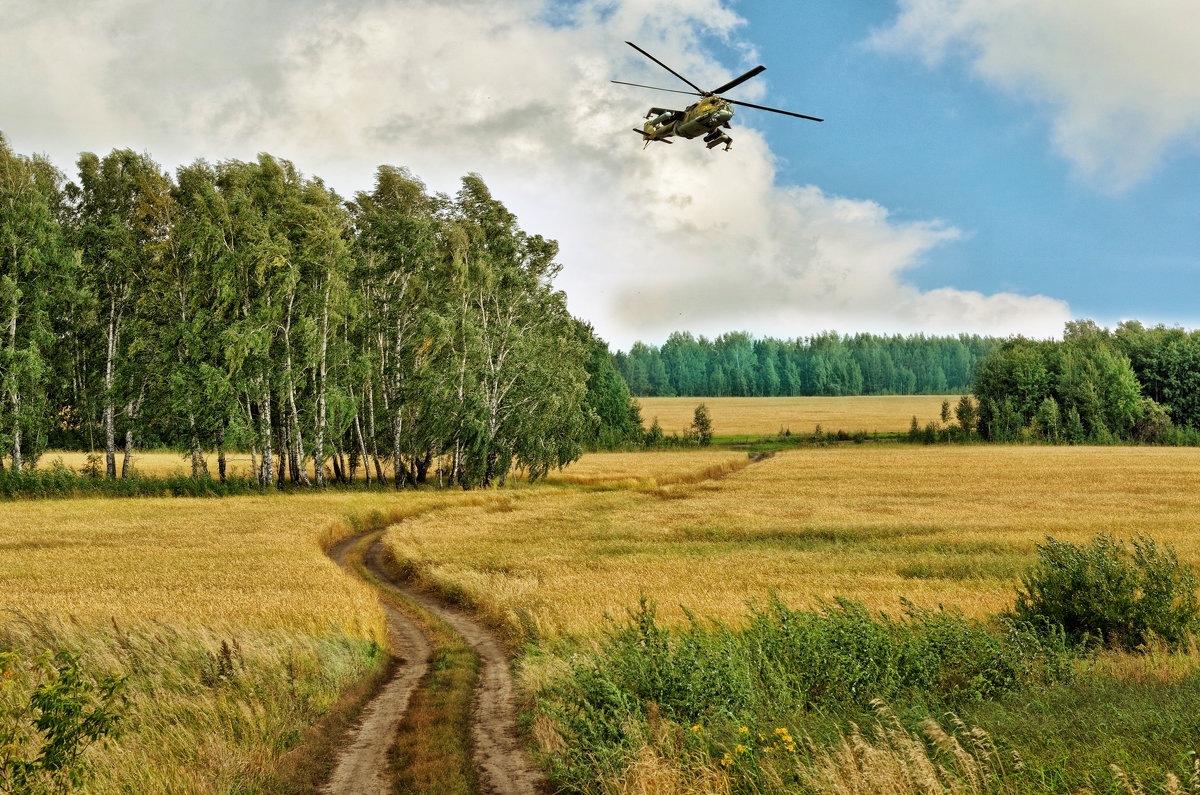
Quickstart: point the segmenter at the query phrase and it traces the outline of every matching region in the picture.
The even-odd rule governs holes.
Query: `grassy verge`
[[[671,633],[660,627],[645,604],[598,642],[560,641],[555,648],[530,649],[522,661],[528,723],[555,785],[565,792],[754,793],[1113,793],[1200,793],[1200,713],[1200,654],[1195,650],[1106,651],[1078,657],[1062,645],[1010,627],[968,621],[954,614],[919,612],[902,621],[871,615],[844,603],[821,612],[792,611],[779,605],[753,615],[742,630],[702,621]]]
[[[316,723],[300,733],[292,750],[281,758],[262,790],[265,795],[305,795],[318,792],[321,786],[331,776],[338,749],[344,746],[363,709],[393,674],[396,664],[393,659],[386,664],[377,665],[368,671],[364,677],[344,690],[341,696]]]

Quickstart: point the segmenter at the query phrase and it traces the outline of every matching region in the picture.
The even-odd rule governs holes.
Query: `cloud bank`
[[[871,45],[882,50],[917,54],[932,66],[954,55],[965,59],[974,73],[995,86],[1045,104],[1051,110],[1053,143],[1088,178],[1107,189],[1123,191],[1147,176],[1175,146],[1195,147],[1200,141],[1200,46],[1200,6],[1192,0],[1154,0],[1148,3],[1115,0],[900,0],[900,12],[892,26],[873,35]]]
[[[1039,296],[991,295],[948,288],[918,291],[904,277],[932,249],[963,237],[951,223],[936,219],[900,222],[874,201],[831,196],[818,187],[777,185],[772,153],[746,110],[735,119],[733,152],[708,151],[696,142],[648,148],[629,130],[651,104],[670,105],[672,96],[609,84],[611,78],[673,87],[673,79],[622,43],[631,39],[700,85],[718,85],[735,75],[707,55],[701,41],[721,40],[745,56],[740,71],[756,63],[751,47],[736,38],[743,21],[719,0],[603,0],[566,4],[524,0],[387,0],[352,2],[228,0],[196,12],[183,3],[117,0],[55,4],[1,0],[0,67],[20,77],[0,85],[0,103],[9,113],[0,125],[18,151],[45,151],[68,173],[78,150],[146,149],[168,167],[196,158],[250,158],[260,150],[288,158],[347,193],[369,187],[377,164],[406,165],[436,189],[453,192],[461,175],[478,171],[527,229],[561,241],[559,284],[573,309],[618,348],[680,329],[711,335],[736,329],[791,338],[820,330],[1055,335],[1070,316],[1065,302]],[[738,95],[751,100],[768,85],[761,77]],[[800,134],[819,147],[821,127],[811,125]]]

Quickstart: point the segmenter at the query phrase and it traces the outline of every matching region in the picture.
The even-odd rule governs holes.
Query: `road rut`
[[[480,674],[473,701],[472,750],[480,792],[486,795],[522,795],[547,791],[546,779],[525,753],[516,728],[516,708],[508,661],[500,642],[480,622],[422,592],[393,580],[384,564],[380,532],[370,539],[363,561],[366,568],[420,608],[442,619],[464,638],[480,659]],[[373,795],[391,792],[387,774],[387,756],[412,691],[427,671],[432,647],[429,639],[415,622],[383,601],[394,655],[402,659],[395,676],[363,711],[363,720],[352,740],[340,756],[330,782],[321,791],[327,795]],[[330,550],[329,556],[345,568],[348,551],[363,540],[362,536],[343,542]]]

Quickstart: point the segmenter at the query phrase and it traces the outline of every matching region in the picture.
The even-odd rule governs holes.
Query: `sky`
[[[463,175],[477,172],[527,231],[560,241],[558,286],[572,310],[618,350],[640,340],[659,345],[674,330],[714,336],[731,330],[794,339],[822,331],[1058,337],[1068,319],[1200,327],[1200,80],[1200,4],[1189,0],[578,0],[0,0],[0,131],[19,154],[45,153],[71,179],[80,151],[144,150],[169,171],[194,160],[253,159],[260,151],[284,158],[348,196],[371,187],[379,164],[406,166],[433,191],[454,194]],[[613,79],[684,90],[688,87],[625,44],[629,39],[698,85],[713,88],[761,63],[767,71],[727,93],[729,97],[822,117],[822,124],[738,107],[729,152],[684,140],[646,147],[633,132],[650,106],[683,107],[688,97],[613,84]]]

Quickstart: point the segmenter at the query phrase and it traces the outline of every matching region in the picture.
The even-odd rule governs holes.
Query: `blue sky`
[[[971,73],[966,57],[951,57],[933,66],[904,53],[880,52],[866,44],[873,32],[891,27],[899,14],[896,2],[815,0],[786,4],[749,0],[734,6],[748,21],[740,36],[751,42],[770,71],[772,101],[827,117],[820,134],[796,129],[790,119],[757,113],[753,123],[763,129],[780,160],[779,181],[814,182],[834,194],[873,198],[888,207],[897,218],[943,218],[964,232],[964,239],[931,250],[909,278],[924,290],[946,285],[989,293],[1005,291],[1053,296],[1070,302],[1071,314],[1113,324],[1127,318],[1193,326],[1198,318],[1196,291],[1200,284],[1200,191],[1196,137],[1174,143],[1163,152],[1163,161],[1127,187],[1085,177],[1051,141],[1054,107],[1028,94],[1005,90]],[[1197,11],[1177,20],[1194,31]]]
[[[617,348],[684,330],[711,335],[733,330],[795,338],[818,332],[1060,334],[1065,321],[1086,316],[1110,326],[1126,318],[1196,328],[1200,206],[1195,185],[1200,152],[1200,8],[1193,0],[1004,0],[387,0],[214,0],[208,3],[117,0],[48,4],[31,0],[0,0],[0,129],[19,153],[44,152],[71,177],[79,151],[146,150],[169,170],[199,157],[248,159],[265,150],[325,179],[345,195],[369,188],[378,164],[407,166],[434,190],[453,194],[462,175],[477,171],[527,230],[559,240],[562,288],[571,308]],[[761,62],[768,71],[730,92],[732,97],[825,117],[821,124],[741,108],[735,117],[733,151],[707,150],[697,141],[647,147],[630,130],[650,107],[687,99],[609,83],[612,78],[677,88],[676,80],[623,43],[632,40],[699,84],[716,86]]]

